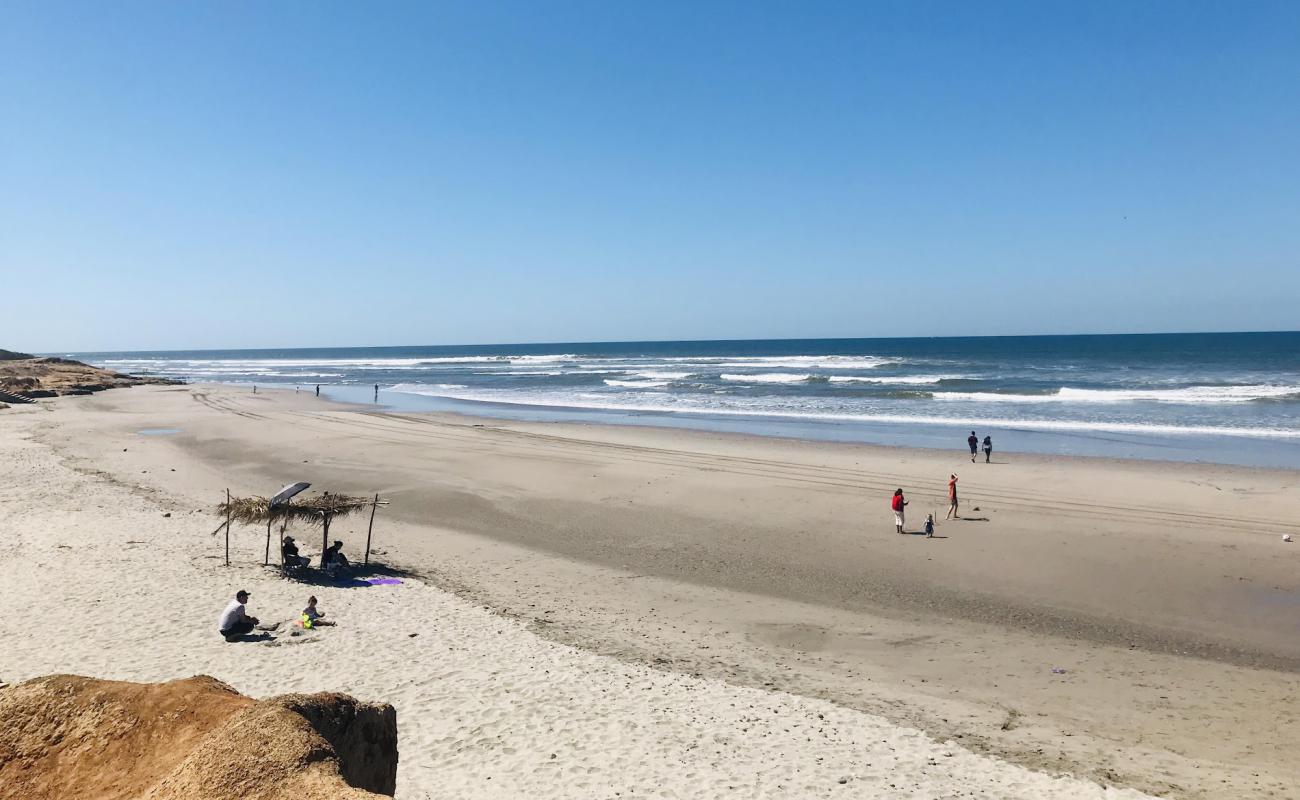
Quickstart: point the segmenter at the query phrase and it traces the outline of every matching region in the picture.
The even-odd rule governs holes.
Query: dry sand
[[[644,429],[491,422],[462,417],[361,412],[292,393],[200,386],[134,389],[6,411],[0,418],[0,455],[10,479],[0,490],[0,598],[10,615],[0,623],[0,678],[11,681],[58,670],[141,681],[210,673],[252,695],[330,689],[397,705],[401,731],[400,798],[443,791],[466,796],[805,796],[1106,796],[1099,783],[1177,797],[1289,797],[1300,782],[1295,762],[1300,553],[1279,539],[1293,524],[1296,472],[1001,455],[997,465],[971,464],[963,455]],[[264,494],[299,478],[336,491],[385,494],[376,536],[383,560],[420,574],[400,586],[347,589],[293,585],[260,568],[265,532],[236,529],[232,568],[222,567],[210,509],[225,490]],[[286,620],[313,591],[340,627],[268,644],[225,644],[211,628],[236,583],[253,592],[252,613]],[[909,528],[937,509],[950,470],[962,475],[964,513],[982,519],[940,524],[937,539],[895,535],[886,499],[896,484],[910,493]],[[333,530],[356,555],[365,524],[351,519]],[[178,428],[174,436],[139,436],[145,428]]]
[[[363,703],[340,693],[292,694],[253,701],[214,679],[202,676],[159,683],[138,683],[65,675],[34,678],[0,693],[0,800],[373,800],[393,794],[398,760],[396,715],[392,705]]]

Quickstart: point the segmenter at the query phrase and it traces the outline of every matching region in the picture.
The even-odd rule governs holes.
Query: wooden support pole
[[[330,516],[329,514],[323,514],[322,524],[323,532],[322,557],[321,568],[325,568],[324,554],[328,547]]]
[[[376,493],[372,506],[372,511],[369,522],[364,559],[364,563],[368,565],[371,545],[371,537],[373,529],[373,524],[376,510],[379,503],[379,494]]]
[[[229,567],[229,539],[232,507],[231,506],[231,497],[229,489],[226,490],[227,500],[227,516],[225,528],[225,565]]]
[[[267,527],[266,546],[266,554],[264,560],[264,565],[269,565],[269,552],[271,540],[271,532],[273,519],[268,515]]]

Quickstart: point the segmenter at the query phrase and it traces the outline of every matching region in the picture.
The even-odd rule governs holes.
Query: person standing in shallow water
[[[905,508],[908,504],[904,497],[902,488],[897,488],[891,500],[891,507],[894,514],[896,525],[896,532],[900,534],[904,532]]]
[[[986,463],[990,463],[991,454],[993,447],[992,441],[990,435],[985,435],[983,442],[983,451],[986,457]]]
[[[971,433],[967,440],[969,447],[971,458],[971,462],[974,463],[978,452],[979,440],[974,430]]]

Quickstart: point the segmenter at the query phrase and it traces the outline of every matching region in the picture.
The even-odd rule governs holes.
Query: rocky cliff
[[[133,376],[99,368],[68,359],[35,357],[24,354],[0,350],[0,396],[0,401],[15,401],[8,396],[16,398],[35,398],[74,394],[86,394],[106,389],[145,384],[172,384],[178,382],[167,379]]]
[[[256,702],[215,679],[203,676],[157,684],[138,684],[58,674],[0,689],[0,800],[362,800],[393,795],[398,760],[396,718],[393,706],[363,703],[341,694],[286,695]]]

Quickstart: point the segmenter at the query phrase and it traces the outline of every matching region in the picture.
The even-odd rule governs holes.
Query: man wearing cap
[[[245,605],[249,596],[248,591],[240,590],[224,610],[219,621],[219,631],[226,641],[230,642],[237,641],[239,636],[250,633],[258,622],[257,618],[248,616],[245,612]]]

